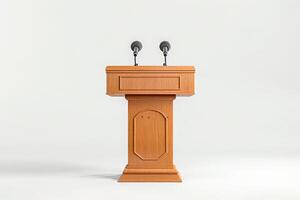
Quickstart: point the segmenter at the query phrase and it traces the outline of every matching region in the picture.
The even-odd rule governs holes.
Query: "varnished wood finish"
[[[182,181],[173,163],[173,100],[175,99],[175,95],[126,95],[126,99],[128,100],[128,164],[119,180],[122,182],[137,180],[135,181],[160,181],[164,180],[175,181]]]
[[[166,66],[168,67],[160,66],[109,66],[106,68],[107,76],[107,94],[113,96],[117,96],[129,94],[167,94],[186,95],[186,96],[194,94],[194,75],[195,69],[191,66]]]
[[[182,181],[178,173],[177,174],[169,173],[156,174],[148,173],[141,174],[137,173],[126,173],[124,172],[121,176],[118,181],[121,182],[182,182]]]
[[[182,181],[178,172],[173,163],[173,101],[177,95],[194,95],[194,67],[175,66],[171,67],[155,66],[145,66],[141,67],[131,66],[109,66],[106,68],[107,74],[107,94],[113,96],[125,95],[128,102],[128,163],[119,179],[119,182],[180,182]]]

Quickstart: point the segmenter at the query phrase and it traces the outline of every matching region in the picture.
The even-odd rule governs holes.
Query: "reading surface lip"
[[[130,71],[182,71],[191,72],[195,72],[195,70],[194,66],[107,66],[106,69],[106,71],[125,71],[123,70]]]

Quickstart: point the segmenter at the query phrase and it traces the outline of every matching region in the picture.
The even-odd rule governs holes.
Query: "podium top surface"
[[[127,71],[131,72],[135,71],[139,71],[143,72],[148,71],[152,71],[169,72],[174,71],[178,72],[182,71],[187,72],[195,72],[195,70],[194,66],[107,66],[106,69],[107,72],[112,72],[116,71],[118,72],[123,71]]]
[[[106,66],[107,82],[107,94],[111,96],[134,95],[180,95],[189,96],[194,94],[194,78],[195,70],[194,66]]]

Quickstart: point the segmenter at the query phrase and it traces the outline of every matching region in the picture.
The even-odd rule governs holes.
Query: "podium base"
[[[123,172],[123,173],[118,180],[118,182],[182,182],[182,180],[179,174],[174,165],[174,168],[168,169],[134,169],[128,168],[126,167]]]

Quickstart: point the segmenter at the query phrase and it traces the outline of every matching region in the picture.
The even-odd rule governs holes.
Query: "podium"
[[[173,162],[173,100],[178,96],[190,96],[194,94],[194,76],[195,70],[193,66],[106,66],[107,82],[107,95],[114,96],[124,96],[128,101],[128,163],[118,181],[121,182],[181,182],[182,180]]]

